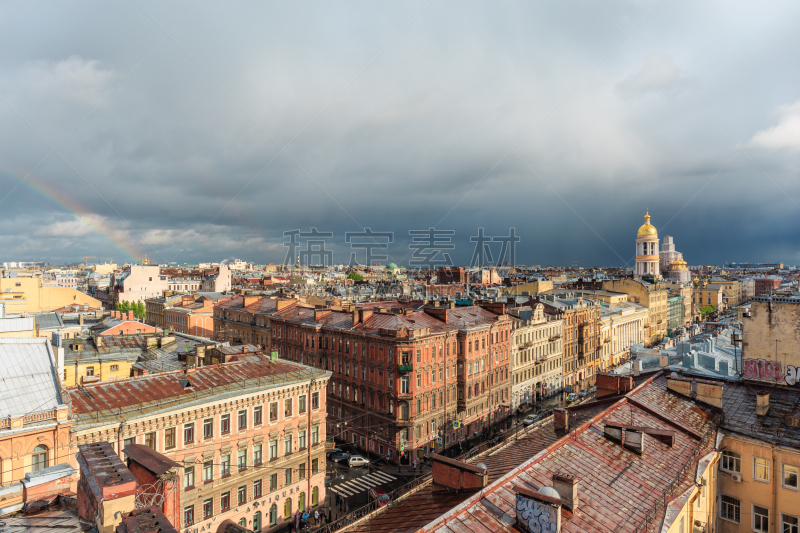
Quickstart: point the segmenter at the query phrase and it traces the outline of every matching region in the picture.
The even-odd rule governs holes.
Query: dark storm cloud
[[[453,259],[462,264],[473,255],[469,239],[482,226],[490,235],[505,235],[512,226],[523,239],[516,250],[518,262],[545,264],[622,265],[632,260],[635,232],[647,207],[662,235],[672,235],[689,264],[752,260],[797,262],[800,185],[800,80],[796,73],[800,37],[794,29],[800,7],[793,3],[768,5],[635,2],[493,5],[443,1],[381,5],[354,3],[233,4],[208,1],[199,3],[73,4],[60,6],[19,3],[0,21],[0,108],[2,157],[0,200],[17,187],[0,206],[0,245],[4,259],[77,260],[82,254],[122,260],[141,253],[161,261],[194,261],[236,256],[260,263],[284,260],[283,231],[314,227],[335,233],[331,245],[338,263],[350,257],[343,234],[365,227],[396,233],[390,259],[408,263],[409,230],[434,227],[456,231]]]

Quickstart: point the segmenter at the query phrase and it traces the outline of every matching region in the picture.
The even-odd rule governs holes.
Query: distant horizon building
[[[637,277],[646,276],[661,277],[660,273],[659,240],[656,228],[650,222],[649,210],[644,217],[645,223],[639,229],[637,233],[636,244],[636,265],[635,274]]]

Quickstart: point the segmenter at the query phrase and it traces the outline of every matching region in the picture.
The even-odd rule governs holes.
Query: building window
[[[206,519],[213,517],[213,499],[206,499],[203,503],[203,518]]]
[[[274,504],[270,507],[269,514],[269,522],[271,526],[277,524],[277,506],[278,505]]]
[[[293,399],[289,398],[285,400],[284,416],[285,418],[289,418],[292,416],[293,412],[292,400]]]
[[[86,376],[94,376],[94,367],[92,366],[90,366],[86,368]]]
[[[291,498],[287,498],[284,503],[284,520],[287,520],[291,518],[292,514],[292,502]]]
[[[319,460],[316,458],[312,460],[311,466],[312,465],[311,471],[311,475],[314,475],[318,473],[318,466]]]
[[[761,481],[769,481],[769,460],[764,458],[755,457],[754,460],[754,474],[753,472],[754,479]]]
[[[762,533],[769,533],[769,511],[767,508],[755,505],[753,505],[753,530]]]
[[[311,406],[312,410],[320,409],[319,408],[319,392],[313,392],[311,397],[312,401],[312,405]]]
[[[284,486],[288,486],[292,484],[292,469],[290,468],[286,468],[284,474],[285,477],[284,482]]]
[[[38,471],[48,467],[48,450],[47,446],[43,445],[37,445],[34,449],[32,455],[32,471]]]
[[[720,495],[720,517],[723,519],[738,523],[740,522],[740,500],[726,495]]]
[[[270,475],[270,491],[272,492],[277,490],[278,488],[278,475],[279,474],[275,473]]]
[[[238,413],[238,428],[241,432],[241,430],[246,430],[247,426],[247,411],[245,410],[240,410]]]
[[[262,480],[258,479],[260,480],[255,480],[253,483],[253,498],[256,499],[260,498],[262,495]]]
[[[299,414],[304,414],[306,411],[306,397],[307,396],[303,395],[299,397],[298,404],[298,410]]]
[[[189,423],[184,425],[184,444],[190,444],[194,442],[194,423]]]
[[[730,451],[722,451],[721,464],[720,468],[725,471],[738,473],[741,472],[741,455],[737,453]]]
[[[238,450],[237,457],[237,463],[239,470],[243,470],[246,469],[246,454],[247,450],[245,449],[241,449],[243,450]]]
[[[270,460],[274,459],[278,457],[278,443],[277,438],[276,440],[272,440],[270,441],[269,446]]]
[[[209,418],[204,420],[203,425],[203,438],[208,439],[213,438],[213,419]]]
[[[783,514],[782,517],[782,533],[800,533],[800,528],[798,518],[793,516]]]
[[[223,414],[225,415],[221,415],[221,425],[220,423],[221,431],[221,435],[225,435],[230,433],[230,414]]]
[[[311,434],[312,441],[312,445],[317,445],[319,442],[319,426],[316,426],[312,428],[312,436]]]
[[[145,435],[145,445],[149,447],[154,450],[156,449],[156,443],[157,433],[155,432],[151,432],[146,434]]]
[[[299,430],[298,446],[301,450],[306,448],[306,432],[305,430],[301,430],[300,432]]]
[[[312,488],[312,496],[311,505],[315,507],[318,503],[318,486],[317,488],[316,486]]]
[[[260,406],[256,407],[254,407],[253,414],[253,421],[255,426],[258,426],[262,424],[263,418],[263,408]]]
[[[226,511],[230,509],[230,492],[228,491],[229,492],[222,493],[220,497],[220,505],[221,511]]]
[[[203,463],[203,481],[206,482],[213,480],[213,460],[210,460]]]
[[[798,467],[790,465],[783,465],[783,486],[787,488],[798,489]]]
[[[184,467],[184,488],[194,488],[194,467]]]
[[[230,473],[230,454],[226,454],[221,456],[221,475],[229,475]]]
[[[269,414],[270,418],[270,422],[274,422],[277,421],[278,417],[278,403],[273,401],[270,405]]]
[[[169,428],[165,430],[165,449],[170,449],[176,447],[176,428],[172,427],[174,428]]]
[[[110,365],[110,371],[114,372],[119,370],[119,365],[115,364],[114,365]]]
[[[292,435],[288,435],[284,437],[284,455],[288,455],[292,453]]]
[[[246,503],[247,499],[246,492],[246,486],[240,486],[238,489],[238,505],[242,505],[242,504]]]
[[[190,526],[194,524],[194,506],[188,506],[184,508],[184,526]]]
[[[301,479],[299,480],[305,479],[306,475],[306,463],[301,463],[298,468],[298,479]]]

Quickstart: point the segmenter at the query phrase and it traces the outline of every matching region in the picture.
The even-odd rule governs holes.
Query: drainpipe
[[[312,445],[311,441],[312,429],[312,422],[311,418],[312,406],[312,391],[316,380],[312,379],[309,385],[309,391],[306,408],[307,408],[307,447],[308,451],[307,472],[308,496],[310,499],[312,496],[312,492],[311,479],[312,475],[311,470],[311,457]]]
[[[770,522],[773,524],[772,531],[778,532],[777,526],[779,518],[777,503],[777,498],[778,478],[779,474],[776,459],[775,446],[770,444],[771,451],[773,476],[772,491],[772,514]]]

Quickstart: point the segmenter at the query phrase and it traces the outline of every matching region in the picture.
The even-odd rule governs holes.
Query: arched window
[[[312,488],[311,505],[314,506],[318,505],[318,486],[317,488],[316,486]]]
[[[257,533],[261,531],[262,524],[261,522],[262,520],[261,516],[262,516],[260,511],[258,511],[254,514],[253,521],[253,531]]]
[[[292,512],[292,502],[291,498],[287,498],[285,501],[284,508],[284,520],[287,520],[291,518]]]
[[[247,519],[244,517],[243,517],[238,521],[238,525],[243,527],[246,528],[247,524]]]
[[[269,516],[269,522],[270,526],[278,524],[277,523],[277,506],[278,505],[274,504],[270,507]]]
[[[305,503],[305,492],[301,492],[299,496],[298,497],[298,509],[301,513],[305,511],[306,506]]]
[[[43,445],[39,445],[34,448],[32,455],[32,471],[36,471],[41,470],[48,467],[48,450],[47,446]]]

